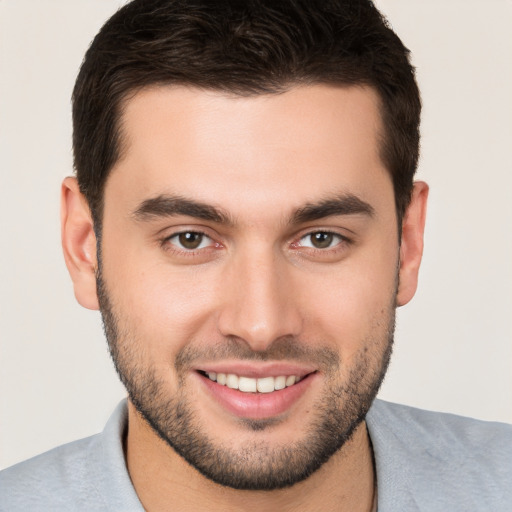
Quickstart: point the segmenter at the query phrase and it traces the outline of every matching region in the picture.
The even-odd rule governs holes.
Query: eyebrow
[[[205,203],[175,195],[161,195],[143,201],[133,214],[134,218],[139,221],[149,221],[159,218],[178,216],[188,216],[206,221],[233,226],[234,222],[230,215],[221,209]],[[351,215],[362,214],[370,217],[374,217],[374,208],[368,203],[353,194],[343,194],[312,203],[307,203],[292,214],[290,224],[299,224],[313,221],[332,216]]]
[[[317,203],[309,203],[298,209],[292,217],[291,224],[298,224],[313,221],[332,216],[351,215],[361,214],[369,217],[373,217],[375,213],[374,208],[368,203],[353,194],[344,194],[325,199]]]
[[[220,209],[208,204],[174,195],[162,195],[143,201],[133,214],[136,220],[143,221],[149,221],[158,218],[178,216],[180,215],[193,217],[207,221],[224,224],[232,225],[233,221],[228,214]]]

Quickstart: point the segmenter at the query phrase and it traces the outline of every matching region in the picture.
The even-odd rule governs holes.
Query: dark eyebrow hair
[[[208,204],[175,195],[161,195],[143,201],[133,214],[135,219],[141,221],[149,221],[161,217],[169,217],[183,215],[221,224],[230,225],[234,224],[230,215],[221,209]],[[290,220],[290,224],[299,224],[332,216],[363,214],[373,218],[374,209],[370,204],[352,194],[343,194],[343,195],[327,198],[316,203],[308,203],[295,211]]]
[[[147,221],[160,217],[169,217],[181,215],[193,217],[207,221],[231,225],[233,223],[229,215],[216,207],[197,201],[174,195],[162,195],[143,201],[133,214],[136,220]]]
[[[345,194],[325,199],[317,203],[309,203],[298,209],[294,214],[291,220],[291,224],[298,224],[321,219],[329,216],[362,214],[370,217],[374,216],[375,212],[374,208],[368,203],[352,194]]]

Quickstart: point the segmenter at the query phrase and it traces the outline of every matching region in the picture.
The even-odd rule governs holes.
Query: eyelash
[[[171,234],[160,240],[160,244],[164,250],[169,251],[181,256],[188,257],[195,257],[205,253],[205,251],[224,247],[221,243],[215,242],[213,238],[203,231],[199,230],[185,230]],[[296,241],[290,244],[294,249],[298,249],[302,248],[307,250],[309,254],[331,255],[335,254],[341,250],[346,249],[348,245],[354,244],[352,240],[338,232],[327,229],[319,229],[302,234]],[[184,234],[193,234],[208,238],[212,241],[208,246],[196,249],[188,249],[180,247],[170,241]],[[305,246],[300,244],[300,241],[316,234],[320,234],[331,235],[339,240],[333,247],[319,248]]]
[[[345,246],[351,244],[352,240],[338,232],[326,229],[321,229],[319,230],[311,231],[303,235],[299,239],[299,241],[291,245],[298,247],[306,247],[300,245],[299,246],[300,241],[306,238],[317,234],[330,235],[337,238],[339,241],[332,246],[325,248],[307,247],[308,251],[317,251],[323,253],[331,253],[335,252],[341,248],[338,246]]]
[[[221,244],[214,241],[213,238],[204,232],[199,230],[182,230],[184,231],[176,232],[169,236],[167,236],[160,241],[161,246],[166,250],[182,255],[186,256],[191,257],[198,255],[208,249],[217,248],[222,246]],[[187,249],[183,247],[181,248],[176,244],[172,244],[171,240],[185,234],[190,234],[199,235],[206,238],[210,239],[213,243],[206,247],[195,249]]]

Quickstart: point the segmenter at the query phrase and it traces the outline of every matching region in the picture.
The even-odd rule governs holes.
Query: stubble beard
[[[175,396],[169,396],[168,387],[153,368],[144,363],[140,340],[121,323],[120,317],[113,307],[102,276],[100,264],[97,276],[97,289],[104,328],[110,352],[117,372],[128,393],[131,402],[157,435],[205,477],[221,485],[236,489],[269,491],[291,486],[305,479],[317,470],[345,445],[365,417],[378,392],[387,370],[392,350],[395,320],[395,294],[389,304],[384,327],[380,321],[380,340],[373,337],[365,339],[347,378],[339,382],[341,365],[338,353],[327,347],[313,349],[301,342],[288,338],[279,339],[264,353],[250,351],[244,343],[232,338],[226,339],[224,346],[201,350],[185,345],[176,358],[175,367],[180,385]],[[185,376],[193,360],[206,355],[219,359],[229,356],[242,359],[265,360],[275,359],[314,362],[319,366],[326,380],[323,396],[315,407],[315,419],[311,421],[306,434],[301,439],[276,447],[262,440],[244,444],[243,450],[220,445],[208,436],[207,430],[195,413],[184,386]],[[273,428],[274,420],[244,420],[239,423],[248,431],[262,431]]]

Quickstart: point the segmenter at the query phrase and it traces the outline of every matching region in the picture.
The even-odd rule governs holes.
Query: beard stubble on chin
[[[264,352],[254,352],[241,340],[229,337],[221,345],[200,347],[187,345],[179,351],[174,364],[179,385],[174,396],[169,396],[168,386],[157,374],[155,368],[144,363],[142,345],[133,332],[123,321],[113,306],[102,275],[100,261],[97,276],[97,288],[104,329],[111,355],[117,372],[128,393],[131,402],[157,435],[205,477],[223,486],[246,490],[273,490],[291,486],[305,479],[318,469],[347,442],[364,419],[378,391],[386,373],[392,350],[395,319],[395,293],[383,318],[377,321],[380,337],[370,336],[362,341],[360,349],[346,378],[340,382],[341,361],[338,353],[328,347],[312,348],[300,341],[289,337],[278,339]],[[271,446],[263,440],[245,443],[243,449],[217,445],[208,435],[207,430],[195,413],[185,385],[185,375],[199,358],[215,361],[228,357],[243,360],[282,360],[313,363],[322,373],[325,380],[323,396],[315,406],[315,419],[311,421],[306,433],[302,438],[281,446]],[[245,420],[239,422],[246,430],[259,431],[272,428],[276,420]]]

